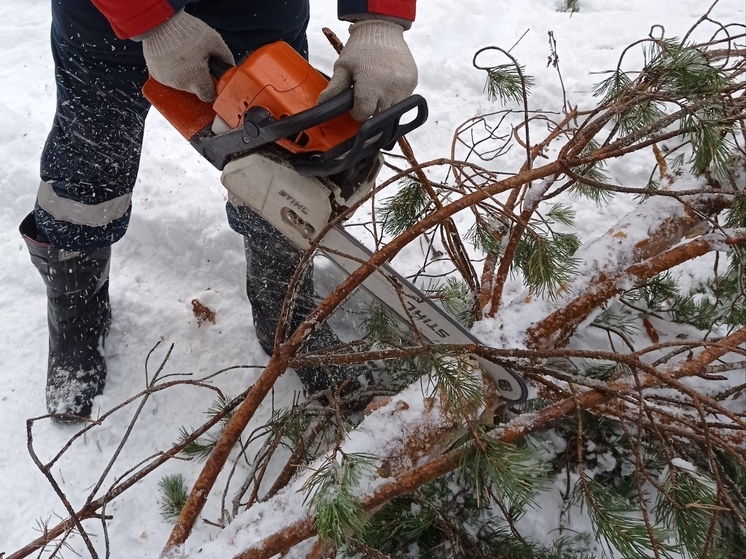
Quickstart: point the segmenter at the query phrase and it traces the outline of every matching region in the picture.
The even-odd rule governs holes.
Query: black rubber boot
[[[39,241],[33,214],[29,214],[22,222],[20,229],[29,250],[32,262],[39,271],[47,288],[49,343],[49,351],[46,393],[47,409],[49,413],[71,415],[86,418],[91,416],[93,398],[103,391],[107,373],[103,349],[104,340],[109,328],[111,317],[108,292],[108,283],[111,248],[107,247],[87,254],[60,250]]]
[[[287,289],[302,256],[302,252],[262,218],[245,208],[241,208],[241,222],[250,234],[244,236],[247,265],[247,294],[252,307],[253,319],[258,339],[265,352],[272,356],[275,336]],[[350,393],[371,381],[369,368],[364,365],[343,365],[330,364],[322,366],[305,367],[295,369],[306,391],[311,394],[345,385],[344,393]],[[314,296],[312,267],[308,265],[298,286],[287,330],[291,334],[317,306]],[[318,351],[342,343],[327,324],[323,324],[314,331],[301,349],[301,353]]]

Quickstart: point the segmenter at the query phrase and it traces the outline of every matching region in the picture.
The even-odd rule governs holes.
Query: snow
[[[241,239],[225,224],[224,193],[217,174],[154,112],[149,116],[142,164],[134,199],[135,210],[127,236],[114,247],[111,292],[114,319],[106,348],[109,370],[106,390],[94,403],[101,414],[142,390],[165,359],[162,374],[192,381],[231,366],[244,365],[217,376],[212,382],[229,396],[236,396],[256,379],[267,360],[256,339],[244,290],[244,260]],[[0,496],[0,553],[9,554],[37,537],[42,524],[55,525],[67,512],[27,453],[26,419],[45,413],[46,327],[44,288],[18,234],[17,225],[32,208],[38,183],[38,160],[54,111],[54,81],[48,42],[50,17],[48,0],[4,0],[0,5],[0,47],[5,61],[0,68],[0,194],[0,271],[2,320],[0,346]],[[406,35],[420,68],[420,92],[429,100],[430,122],[409,137],[421,162],[449,154],[453,130],[470,116],[498,109],[483,93],[484,75],[470,66],[477,49],[494,44],[509,50],[536,80],[530,105],[535,109],[560,110],[562,94],[555,68],[547,67],[547,32],[554,31],[566,92],[573,104],[587,101],[597,73],[615,67],[623,46],[647,35],[654,24],[665,24],[667,36],[682,35],[707,8],[702,0],[581,0],[581,12],[572,15],[556,11],[557,0],[525,0],[521,2],[420,0],[418,20]],[[160,517],[157,483],[163,474],[182,473],[191,484],[201,468],[194,462],[172,461],[106,506],[111,557],[157,557],[172,527]],[[146,457],[166,448],[178,438],[179,428],[200,426],[214,392],[186,383],[151,396],[125,447],[103,486],[107,487]],[[125,408],[75,442],[52,471],[73,506],[78,508],[103,472],[131,422],[135,404]],[[318,29],[329,26],[346,39],[346,24],[336,21],[334,0],[314,0],[310,33],[312,62],[329,72],[335,56]],[[600,209],[589,202],[574,202],[580,234],[586,241],[599,235],[633,207],[628,200]],[[44,461],[52,459],[77,428],[40,421],[34,424],[34,447]],[[289,407],[302,386],[291,372],[275,385],[272,404],[264,404],[249,429],[265,424],[274,408]],[[562,502],[556,496],[533,513],[531,538],[547,539],[557,526]],[[185,548],[195,552],[212,539],[216,557],[237,551],[217,529],[200,521]],[[645,185],[652,155],[643,154],[609,170],[623,185]],[[297,497],[286,510],[268,509],[252,533],[255,538],[299,516]],[[745,22],[743,0],[724,0],[715,8],[714,18],[729,22]],[[215,312],[217,323],[198,325],[190,304],[196,298]],[[219,519],[223,474],[202,515],[207,520]],[[394,261],[405,272],[419,260],[419,248],[415,242]],[[88,522],[94,546],[103,554],[105,539],[100,523]],[[502,326],[486,323],[477,329],[486,342],[495,341]],[[378,423],[395,440],[406,428],[383,420]],[[507,170],[520,164],[520,153],[512,153],[499,163]],[[88,556],[82,541],[77,535],[67,542],[77,553]],[[349,443],[363,448],[366,433],[359,432]],[[595,253],[600,266],[607,252],[600,246]],[[514,296],[523,290],[515,284]]]
[[[428,429],[436,430],[450,421],[439,407],[427,408],[420,383],[416,381],[385,405],[371,413],[357,430],[352,431],[340,450],[348,456],[356,453],[369,455],[373,447],[378,456],[387,456],[401,446],[404,441],[415,439],[423,433],[423,416]],[[241,514],[211,542],[202,544],[193,556],[203,559],[219,559],[259,545],[267,534],[296,524],[308,518],[304,505],[307,493],[306,484],[312,473],[323,466],[325,458],[321,457],[307,467],[305,471],[283,489],[272,502],[260,503]],[[361,468],[361,481],[356,490],[360,497],[370,493],[387,480],[381,477],[381,463],[373,463],[370,468]],[[407,467],[415,466],[404,457],[393,456]],[[389,419],[396,413],[396,424]],[[339,463],[340,455],[334,455],[334,459]]]
[[[690,472],[696,472],[697,468],[690,462],[676,456],[671,462],[673,466],[679,469]]]

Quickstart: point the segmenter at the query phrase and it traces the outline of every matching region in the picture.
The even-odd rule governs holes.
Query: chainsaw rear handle
[[[208,61],[208,65],[210,73],[215,80],[219,80],[224,74],[234,67],[234,65],[222,59],[214,57],[210,57]]]

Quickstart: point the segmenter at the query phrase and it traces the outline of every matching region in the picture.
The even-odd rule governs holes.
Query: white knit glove
[[[328,87],[320,94],[319,103],[324,102],[354,85],[354,106],[351,113],[356,120],[363,121],[379,111],[384,110],[411,95],[417,84],[418,73],[416,64],[403,36],[404,27],[397,23],[380,19],[371,19],[355,22],[349,29],[350,37],[334,66],[333,74]]]
[[[208,62],[211,57],[216,57],[231,64],[235,64],[233,56],[219,33],[201,20],[181,10],[159,26],[135,39],[142,41],[145,60],[150,74],[158,81],[173,88],[190,92],[195,94],[204,101],[213,101],[216,96],[215,86],[210,74]]]

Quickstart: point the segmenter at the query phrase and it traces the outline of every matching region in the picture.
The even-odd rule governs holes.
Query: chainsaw
[[[201,155],[222,172],[221,180],[234,204],[250,207],[301,249],[306,250],[312,245],[347,275],[353,272],[373,254],[340,225],[328,228],[329,223],[365,197],[373,187],[383,162],[381,151],[391,149],[397,140],[426,121],[428,114],[426,101],[420,95],[414,95],[362,122],[355,121],[349,113],[353,105],[353,89],[349,90],[322,104],[316,103],[329,81],[285,42],[275,42],[256,50],[235,67],[212,59],[209,67],[216,80],[217,97],[213,103],[203,102],[195,95],[168,87],[150,78],[142,89],[145,97],[190,143]],[[478,340],[408,280],[387,265],[383,265],[363,282],[362,287],[404,323],[415,329],[432,344],[479,344]],[[478,357],[479,366],[493,378],[504,401],[517,403],[526,400],[527,388],[521,377],[511,370]]]

